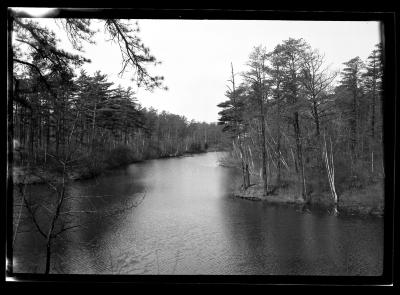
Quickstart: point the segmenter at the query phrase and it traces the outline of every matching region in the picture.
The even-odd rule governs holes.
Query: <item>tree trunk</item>
[[[263,191],[264,196],[267,196],[268,192],[268,184],[267,167],[266,169],[267,161],[266,143],[265,132],[265,119],[263,107],[263,100],[261,95],[260,102],[260,113],[261,129],[261,133],[262,155],[262,168],[263,186],[264,190]]]
[[[306,184],[304,166],[303,156],[302,149],[301,138],[299,122],[299,116],[298,112],[294,112],[294,128],[296,141],[297,151],[298,167],[300,171],[300,179],[302,190],[302,194],[303,200],[306,200],[307,191],[306,190]]]
[[[323,156],[325,160],[326,169],[328,177],[328,180],[331,192],[331,195],[333,199],[334,203],[334,215],[338,214],[337,206],[338,204],[338,199],[335,187],[334,178],[334,168],[333,153],[332,142],[330,138],[330,156],[328,156],[328,152],[325,135],[324,133],[324,147]]]
[[[375,133],[375,107],[376,101],[375,103],[376,97],[376,79],[374,76],[373,89],[372,97],[371,110],[371,137],[370,141],[371,157],[371,172],[373,175],[374,167],[374,160],[373,155],[374,151]]]
[[[61,120],[60,129],[60,140],[62,148],[62,150],[63,156],[66,152],[65,137],[65,132],[66,124],[65,119],[66,107],[65,109],[66,104],[63,100],[62,103],[62,110],[61,117],[60,122]]]
[[[47,160],[47,154],[50,147],[50,115],[51,114],[47,113],[47,117],[46,124],[47,122],[46,135],[46,140],[45,157],[45,163]]]
[[[242,147],[242,143],[240,139],[240,133],[238,136],[238,147],[240,156],[242,172],[243,182],[243,188],[246,190],[248,188],[246,176],[246,166],[244,156],[244,152]],[[233,143],[234,145],[234,142]]]
[[[42,148],[42,141],[43,143],[42,136],[43,132],[42,131],[42,123],[41,114],[39,114],[38,117],[38,124],[37,122],[38,129],[37,127],[38,131],[38,148]]]
[[[48,240],[46,246],[46,259],[45,274],[49,274],[50,272],[51,256],[51,239],[48,238]]]
[[[25,119],[24,117],[25,111],[25,107],[21,106],[20,108],[19,123],[19,137],[21,145],[21,146],[25,146],[24,123]]]
[[[246,164],[246,170],[245,168],[246,175],[245,173],[246,177],[246,186],[249,187],[250,185],[250,178],[249,167],[247,163]]]
[[[56,140],[56,153],[55,151],[57,158],[59,155],[59,151],[60,135],[60,119],[59,110],[57,111],[56,126],[55,134]],[[58,106],[57,107],[58,109]]]
[[[281,146],[281,138],[280,134],[278,134],[277,151],[278,156],[277,171],[277,179],[276,184],[277,188],[279,188],[281,184],[281,160],[281,150],[280,152]]]
[[[356,147],[357,149],[357,95],[356,91],[353,91],[353,95],[352,112],[352,117],[350,122],[351,132],[351,140],[350,138],[351,146],[351,151],[353,155],[354,158],[357,158]]]
[[[59,193],[59,198],[57,204],[56,211],[52,219],[52,221],[47,234],[46,253],[46,263],[45,274],[49,274],[50,270],[51,254],[51,245],[53,237],[53,232],[60,213],[60,210],[64,200],[66,188],[66,179],[67,173],[65,164],[64,163],[63,168],[62,185],[61,190]]]
[[[34,125],[33,112],[33,108],[30,113],[30,120],[29,137],[29,153],[30,157],[32,157],[34,153]]]
[[[317,110],[316,102],[314,100],[313,102],[313,114],[314,120],[316,127],[316,136],[319,137],[320,133],[320,125],[319,118]]]
[[[94,138],[96,130],[96,114],[97,104],[95,101],[93,111],[92,128],[92,135],[90,141],[90,151],[94,152],[93,151],[93,146]]]
[[[278,136],[277,141],[277,152],[279,159],[278,157],[277,170],[277,179],[276,184],[277,188],[279,188],[281,184],[281,108],[279,98],[280,98],[278,93],[277,101],[278,105],[277,106],[278,110],[277,125]],[[279,84],[278,87],[279,89]]]
[[[374,55],[373,74],[373,85],[372,94],[371,113],[371,136],[373,140],[375,136],[375,118],[376,92],[376,83],[377,77],[375,59],[375,53]]]

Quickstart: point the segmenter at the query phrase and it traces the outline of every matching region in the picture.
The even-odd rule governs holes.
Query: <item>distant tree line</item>
[[[356,57],[344,63],[345,67],[340,73],[331,72],[325,65],[325,56],[302,39],[288,38],[269,52],[262,46],[255,47],[249,56],[247,72],[241,73],[243,82],[239,85],[235,81],[235,75],[233,66],[228,90],[226,94],[227,100],[217,105],[221,108],[219,122],[231,136],[234,157],[239,160],[243,174],[243,188],[249,188],[251,176],[259,177],[264,186],[264,195],[271,194],[283,186],[292,185],[297,187],[300,195],[304,201],[309,201],[311,193],[320,190],[330,191],[336,203],[338,193],[350,188],[359,188],[382,180],[384,176],[382,138],[382,47],[379,43],[365,62]]]
[[[74,158],[88,161],[86,165],[98,164],[103,161],[92,162],[93,157],[99,160],[102,156],[110,161],[115,160],[116,164],[154,158],[181,155],[187,152],[199,152],[204,151],[211,146],[215,147],[221,143],[221,127],[214,123],[201,123],[193,121],[188,121],[185,117],[168,113],[164,111],[160,113],[151,108],[147,109],[140,106],[131,88],[124,89],[120,86],[112,88],[113,83],[108,81],[106,76],[97,71],[92,77],[83,70],[76,79],[72,75],[66,80],[61,80],[56,77],[54,81],[47,79],[56,95],[52,95],[37,79],[34,72],[28,71],[19,76],[17,93],[18,97],[14,104],[14,138],[20,145],[20,157],[16,158],[17,164],[30,163],[35,165],[46,163],[53,156],[59,158],[64,156],[67,148],[75,147]]]

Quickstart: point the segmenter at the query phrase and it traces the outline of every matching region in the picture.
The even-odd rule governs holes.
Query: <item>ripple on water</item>
[[[75,191],[83,195],[111,194],[110,207],[114,208],[136,194],[146,190],[146,198],[140,206],[122,214],[100,219],[84,230],[78,230],[71,235],[72,242],[67,242],[55,252],[59,254],[63,271],[67,273],[136,274],[231,274],[256,275],[260,274],[279,275],[379,275],[382,270],[383,248],[383,223],[381,219],[349,217],[343,216],[334,217],[320,212],[303,213],[290,206],[273,206],[269,204],[229,198],[228,191],[240,176],[234,170],[216,166],[216,152],[202,155],[177,159],[155,160],[133,165],[119,173],[99,178],[99,184],[89,181],[81,182],[74,187]],[[29,258],[29,251],[26,245],[16,253],[20,262]],[[30,258],[40,264],[39,256]],[[38,243],[37,252],[42,251]],[[25,264],[32,271],[31,264]],[[102,208],[108,208],[105,202]]]

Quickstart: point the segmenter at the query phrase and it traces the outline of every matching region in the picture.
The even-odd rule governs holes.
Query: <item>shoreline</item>
[[[334,204],[329,192],[318,192],[313,193],[308,196],[308,202],[304,201],[296,189],[292,187],[283,187],[275,189],[273,193],[263,197],[263,189],[261,183],[255,183],[245,190],[241,187],[234,189],[231,193],[232,197],[251,201],[262,202],[266,202],[274,204],[286,204],[296,206],[309,206],[320,207],[330,210]],[[384,197],[383,183],[376,183],[361,189],[346,190],[338,196],[338,203],[337,207],[339,212],[362,215],[371,215],[381,217],[384,215]],[[112,167],[107,167],[99,173],[95,175],[85,175],[84,171],[71,171],[68,175],[68,181],[75,181],[92,179],[98,176],[111,172],[115,169],[121,168],[136,163],[142,163],[148,160],[164,159],[185,157],[212,152],[224,151],[215,148],[211,148],[205,151],[195,152],[186,152],[182,154],[174,155],[168,155],[156,158],[145,159]],[[27,184],[28,185],[43,184],[46,182],[37,175],[28,175],[22,167],[13,167],[13,185]],[[57,177],[56,174],[48,171],[40,171],[41,178],[49,179]],[[226,167],[232,167],[229,165],[220,165]]]
[[[210,148],[204,151],[192,152],[185,152],[181,154],[176,154],[166,155],[155,158],[144,159],[140,160],[136,160],[128,163],[124,163],[118,166],[108,167],[104,169],[99,173],[91,175],[86,175],[84,170],[77,170],[67,173],[69,181],[73,181],[86,180],[91,179],[104,174],[113,170],[137,163],[142,163],[149,160],[167,159],[172,158],[189,157],[195,155],[202,154],[210,152],[224,151],[216,148]],[[41,176],[33,175],[28,173],[24,167],[19,167],[13,166],[13,184],[16,185],[24,184],[31,185],[39,184],[43,184],[46,182],[41,178],[56,178],[61,180],[61,177],[57,177],[58,174],[47,171],[43,171],[39,172]]]
[[[263,196],[263,189],[261,184],[258,183],[251,186],[246,190],[241,187],[233,190],[231,194],[232,197],[251,201],[264,202],[279,204],[297,205],[321,207],[328,209],[333,208],[334,204],[330,196],[329,192],[323,192],[311,194],[308,201],[304,201],[294,188],[279,188],[277,193],[265,196]],[[337,207],[339,212],[361,215],[370,215],[380,217],[384,217],[384,195],[383,184],[378,183],[370,185],[362,189],[345,191],[338,196],[338,202]]]

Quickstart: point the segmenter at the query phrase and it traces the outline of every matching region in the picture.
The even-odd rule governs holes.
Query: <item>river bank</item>
[[[137,163],[144,162],[148,160],[161,159],[174,158],[185,157],[189,157],[198,154],[203,154],[203,153],[219,151],[219,148],[211,147],[206,150],[204,150],[193,152],[187,152],[176,154],[165,155],[153,158],[143,159],[140,160],[136,159],[129,161],[118,162],[118,163],[114,165],[102,166],[104,168],[93,171],[88,171],[87,167],[83,167],[72,169],[67,172],[67,178],[69,181],[73,181],[89,179],[94,178],[103,174],[122,167],[132,164]],[[13,181],[14,185],[25,184],[42,184],[46,182],[46,180],[61,181],[62,177],[57,173],[49,169],[42,169],[35,167],[34,171],[26,167],[22,167],[15,166],[13,169]]]
[[[263,196],[263,188],[261,183],[257,183],[244,190],[242,187],[238,188],[232,192],[232,196],[252,201],[260,201],[274,203],[281,203],[303,205],[308,205],[322,207],[329,209],[334,205],[333,200],[329,192],[325,192],[311,193],[308,198],[308,202],[302,199],[300,195],[296,189],[292,187],[286,187],[277,189],[272,193],[266,196]],[[376,183],[360,189],[347,190],[338,195],[338,211],[353,214],[358,214],[379,216],[383,216],[384,212],[384,187],[382,183]]]

